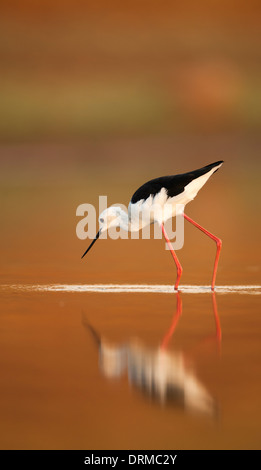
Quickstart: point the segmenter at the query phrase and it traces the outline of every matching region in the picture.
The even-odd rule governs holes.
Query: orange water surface
[[[261,325],[258,294],[217,294],[214,300],[212,293],[198,294],[178,294],[142,293],[87,293],[18,291],[13,287],[1,288],[1,332],[0,336],[1,388],[0,410],[1,414],[0,436],[1,448],[8,449],[182,449],[257,448],[260,444],[260,394],[261,388],[260,369],[261,347],[260,339]]]

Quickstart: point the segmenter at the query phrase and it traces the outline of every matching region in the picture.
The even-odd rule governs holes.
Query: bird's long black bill
[[[98,239],[100,235],[101,232],[100,229],[96,236],[91,243],[83,255],[82,255],[81,259],[87,254],[94,244]]]

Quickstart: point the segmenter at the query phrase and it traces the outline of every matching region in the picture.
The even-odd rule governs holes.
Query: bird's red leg
[[[202,231],[204,233],[211,238],[216,242],[217,248],[214,266],[213,275],[212,280],[211,289],[214,290],[216,277],[218,264],[222,243],[221,239],[220,239],[205,229],[185,214],[183,214],[185,219],[187,220]]]
[[[161,224],[162,232],[165,238],[170,250],[176,265],[177,269],[177,277],[175,285],[175,290],[178,290],[178,287],[182,273],[182,267],[180,263],[168,237],[163,224]]]

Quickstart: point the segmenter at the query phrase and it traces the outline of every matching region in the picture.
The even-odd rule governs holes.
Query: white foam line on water
[[[0,286],[2,290],[24,291],[39,292],[78,292],[101,293],[161,293],[166,294],[175,292],[173,285],[160,285],[124,284],[61,284],[39,285],[21,285],[17,284],[15,285],[4,285]],[[227,285],[225,286],[216,286],[215,290],[217,293],[226,294],[232,293],[254,295],[261,295],[261,286],[257,285]],[[211,292],[211,286],[184,285],[179,288],[181,292],[193,294],[206,293]]]

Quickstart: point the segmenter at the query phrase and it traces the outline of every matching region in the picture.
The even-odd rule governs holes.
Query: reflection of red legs
[[[166,349],[172,336],[173,335],[175,330],[178,323],[179,318],[182,312],[182,301],[181,296],[179,292],[177,292],[177,302],[176,311],[173,317],[172,323],[169,329],[165,335],[162,341],[161,345],[161,349]]]
[[[183,214],[185,219],[187,220],[202,231],[204,233],[211,238],[216,242],[217,248],[214,266],[213,276],[212,278],[211,289],[214,290],[217,270],[220,253],[222,245],[222,240],[217,237],[205,229],[185,214]]]
[[[170,250],[176,265],[177,269],[177,277],[175,285],[175,290],[178,290],[178,287],[182,273],[182,267],[172,246],[166,232],[163,224],[161,225],[162,231]]]
[[[213,341],[217,342],[220,348],[222,335],[220,321],[218,313],[216,297],[216,294],[213,290],[212,295],[212,301],[214,317],[216,330],[214,335],[212,334],[204,339],[196,348],[194,347],[194,351],[201,348],[205,344],[207,344]],[[180,292],[178,290],[177,295],[177,301],[176,310],[173,317],[171,325],[164,337],[161,343],[161,349],[167,349],[169,343],[175,331],[180,317],[182,313],[182,300]]]
[[[212,299],[214,315],[215,319],[216,329],[216,338],[220,343],[221,341],[222,335],[220,321],[218,314],[217,307],[216,295],[214,291],[212,293]]]
[[[195,346],[189,351],[189,356],[193,351],[193,356],[194,356],[198,353],[202,352],[204,347],[207,347],[212,344],[217,345],[219,353],[220,353],[221,349],[221,341],[222,335],[220,321],[217,308],[216,294],[213,290],[212,295],[212,301],[213,309],[215,324],[215,333],[210,335],[206,337],[202,340]]]

